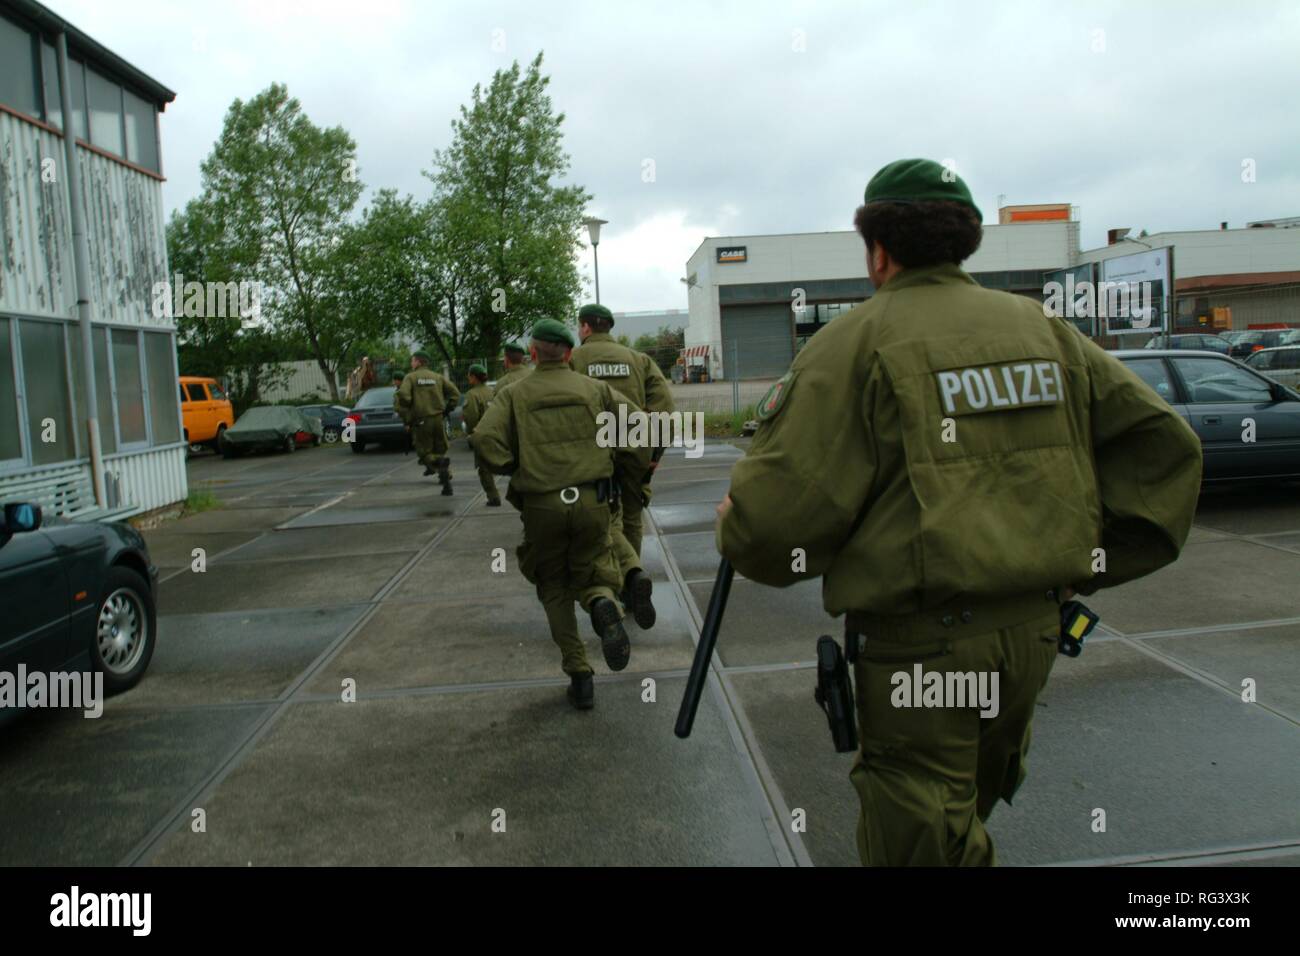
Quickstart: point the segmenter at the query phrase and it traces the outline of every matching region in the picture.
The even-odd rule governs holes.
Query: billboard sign
[[[1101,318],[1104,335],[1144,334],[1149,335],[1167,331],[1170,324],[1173,284],[1171,247],[1164,247],[1101,261],[1101,281],[1097,290],[1097,311]]]

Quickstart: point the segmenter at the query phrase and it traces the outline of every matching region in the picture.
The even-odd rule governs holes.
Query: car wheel
[[[338,429],[330,427],[325,429],[322,436],[324,442],[332,444],[338,442],[340,435],[340,433]]]
[[[360,454],[364,452],[367,443],[360,441],[355,441],[351,443],[352,452],[356,454]]]
[[[228,460],[238,457],[239,452],[235,446],[224,440],[221,447],[222,457]]]
[[[109,569],[99,601],[96,627],[90,650],[91,663],[95,671],[102,673],[106,691],[111,694],[126,690],[138,683],[150,662],[156,642],[156,609],[147,583],[139,574],[128,568],[118,566]]]
[[[284,451],[290,453],[296,450],[296,439],[294,435],[289,435],[284,438],[283,447]]]
[[[224,434],[227,426],[223,423],[218,425],[218,429],[216,435],[212,442],[212,446],[214,450],[220,450],[224,444]]]

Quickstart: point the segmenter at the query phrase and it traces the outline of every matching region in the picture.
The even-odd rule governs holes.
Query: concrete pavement
[[[457,496],[443,499],[411,455],[332,448],[227,461],[209,457],[191,462],[191,483],[214,490],[223,506],[148,533],[153,558],[162,568],[158,650],[142,684],[109,702],[100,721],[63,713],[32,713],[1,738],[0,862],[92,864],[853,864],[856,799],[847,779],[850,758],[835,754],[812,694],[815,638],[836,631],[814,583],[779,591],[736,580],[711,681],[691,740],[678,742],[671,730],[717,560],[710,526],[738,449],[712,442],[697,461],[670,453],[657,477],[644,551],[661,616],[646,634],[629,621],[634,656],[626,672],[608,675],[589,624],[579,617],[598,674],[594,712],[573,712],[539,605],[514,565],[520,525],[513,508],[487,509],[462,442],[452,454]],[[1039,709],[1028,779],[1013,807],[1000,806],[989,823],[1003,863],[1300,863],[1300,609],[1300,489],[1206,495],[1192,540],[1179,563],[1150,578],[1089,599],[1106,626],[1077,661],[1060,657]],[[1241,702],[1244,678],[1258,683],[1258,703]],[[189,570],[195,547],[206,551],[207,571]],[[1092,829],[1097,808],[1106,810],[1106,832]]]

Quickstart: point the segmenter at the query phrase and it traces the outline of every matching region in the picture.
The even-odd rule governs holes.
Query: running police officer
[[[470,439],[479,461],[495,473],[511,475],[507,498],[521,513],[525,537],[517,552],[522,574],[535,586],[549,623],[552,637],[562,652],[562,668],[570,677],[569,700],[577,709],[590,709],[594,704],[592,670],[579,635],[573,601],[578,600],[589,613],[610,670],[625,669],[630,656],[630,643],[622,622],[623,614],[616,597],[621,581],[610,543],[610,500],[617,462],[626,452],[598,444],[600,413],[617,415],[618,405],[626,400],[605,383],[577,374],[568,366],[574,341],[571,331],[555,319],[543,319],[533,327],[531,347],[534,371],[496,394]],[[633,467],[645,468],[645,457],[633,454]]]
[[[475,364],[468,369],[468,376],[471,386],[467,392],[463,412],[463,419],[467,434],[472,435],[493,397],[493,390],[487,383],[487,370],[483,365]],[[486,504],[490,507],[500,507],[501,501],[492,473],[480,465],[477,472],[487,499]]]
[[[579,335],[583,343],[573,351],[572,364],[576,371],[604,381],[632,400],[639,409],[651,413],[672,413],[674,405],[668,384],[656,362],[647,354],[618,344],[609,333],[615,322],[612,312],[602,304],[587,304],[579,310]],[[652,600],[652,583],[639,561],[643,530],[643,510],[650,497],[650,477],[662,451],[653,448],[650,466],[643,475],[629,475],[622,483],[619,506],[621,517],[616,511],[613,541],[624,581],[623,594],[625,603],[630,607],[639,627],[648,628],[654,626],[656,615]]]
[[[413,353],[411,364],[413,371],[404,377],[394,397],[394,407],[409,429],[419,460],[425,467],[424,475],[437,473],[445,496],[452,495],[450,461],[447,455],[449,448],[444,423],[444,414],[455,408],[460,396],[459,390],[442,374],[434,371],[429,367],[431,359],[425,351]]]
[[[996,857],[984,824],[999,797],[1009,801],[1023,779],[1034,705],[1056,658],[1061,599],[1139,578],[1175,560],[1189,534],[1202,474],[1200,442],[1184,420],[1132,371],[1029,298],[983,289],[958,266],[980,245],[982,217],[962,179],[931,160],[901,160],[882,168],[869,183],[854,222],[864,241],[874,296],[815,335],[758,407],[759,428],[747,456],[733,470],[730,492],[719,507],[718,546],[746,578],[776,587],[821,575],[826,612],[844,615],[855,673],[860,747],[851,776],[861,802],[857,845],[864,864],[992,864]],[[910,708],[896,705],[894,674],[914,669],[998,676],[1000,705],[987,720],[971,707]],[[1093,574],[1097,554],[1105,554],[1105,572]]]

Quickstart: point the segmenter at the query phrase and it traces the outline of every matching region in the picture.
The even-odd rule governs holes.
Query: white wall
[[[1079,262],[1098,262],[1114,257],[1147,251],[1147,247],[1175,246],[1174,265],[1176,278],[1223,274],[1300,271],[1300,229],[1259,228],[1156,233],[1148,235],[1139,242],[1128,240],[1080,253]]]

